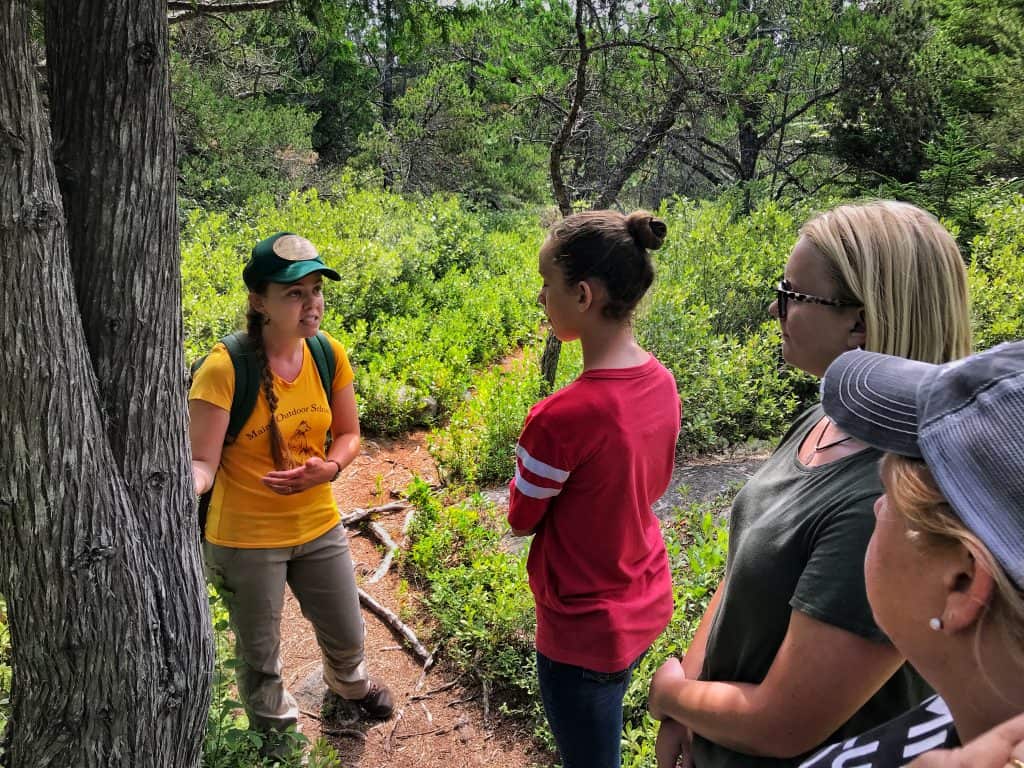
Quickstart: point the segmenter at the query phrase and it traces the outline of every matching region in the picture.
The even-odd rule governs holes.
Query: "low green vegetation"
[[[726,201],[700,203],[679,199],[661,210],[670,231],[665,246],[654,254],[657,274],[652,290],[639,309],[636,321],[637,339],[673,372],[678,385],[684,413],[679,448],[687,453],[715,450],[753,438],[775,439],[799,407],[815,391],[813,382],[780,362],[778,325],[766,312],[804,213],[769,205],[747,216],[740,216],[737,205]],[[512,475],[514,445],[526,414],[539,395],[539,345],[533,345],[515,365],[484,372],[473,381],[472,396],[456,408],[448,425],[437,433],[432,445],[435,456],[448,478],[477,484],[505,481]],[[565,384],[581,371],[579,344],[564,344],[557,385]]]
[[[361,192],[342,187],[329,198],[313,192],[294,195],[279,208],[269,200],[255,200],[243,217],[194,210],[188,216],[182,237],[184,318],[188,359],[204,354],[219,337],[243,325],[246,294],[240,275],[253,244],[274,231],[287,230],[307,235],[342,278],[340,282],[326,281],[324,328],[342,340],[358,373],[356,384],[364,430],[379,433],[400,433],[416,425],[440,424],[463,398],[474,372],[503,356],[536,332],[541,316],[535,301],[533,272],[543,231],[523,215],[492,219],[467,210],[452,197],[406,198],[381,192]]]
[[[679,199],[661,209],[670,231],[664,248],[655,253],[657,276],[650,293],[640,306],[635,323],[638,340],[673,372],[679,389],[683,412],[679,449],[686,453],[714,451],[752,439],[776,440],[797,411],[818,395],[816,382],[781,361],[778,323],[768,317],[768,307],[800,225],[812,212],[812,208],[784,209],[773,204],[742,216],[736,203],[725,200],[701,203]],[[473,397],[458,405],[446,426],[435,434],[432,445],[435,456],[448,479],[481,484],[507,481],[513,470],[513,448],[525,416],[539,394],[539,346],[534,344],[517,364],[483,372],[472,382]],[[1024,197],[1018,196],[980,210],[981,231],[962,246],[968,259],[977,349],[1024,335]],[[564,345],[558,385],[573,379],[580,369],[578,344]]]
[[[1001,342],[1024,338],[1024,196],[1018,195],[1005,204],[986,207],[979,215],[984,229],[972,240],[972,262],[969,269],[974,316],[975,338],[978,348],[986,348]]]
[[[407,492],[417,511],[410,533],[411,546],[403,559],[403,574],[424,591],[424,604],[436,620],[434,643],[443,646],[445,657],[456,668],[496,694],[504,711],[516,713],[531,723],[540,742],[553,749],[553,742],[542,712],[536,678],[534,647],[535,615],[526,573],[526,548],[513,548],[502,511],[479,494],[449,505],[421,481],[414,481]],[[647,768],[654,765],[653,745],[657,726],[646,714],[646,690],[657,666],[670,655],[681,653],[687,646],[723,573],[728,541],[723,515],[732,495],[682,509],[664,526],[675,586],[675,611],[670,625],[644,657],[626,694],[623,765]]]
[[[227,610],[214,589],[210,588],[210,603],[215,643],[215,664],[211,707],[208,715],[202,762],[203,768],[298,768],[303,765],[312,768],[339,768],[343,765],[337,752],[322,738],[311,744],[305,736],[293,730],[276,735],[274,758],[264,757],[260,752],[266,745],[267,735],[251,729],[235,693],[234,672],[239,663],[234,657]]]

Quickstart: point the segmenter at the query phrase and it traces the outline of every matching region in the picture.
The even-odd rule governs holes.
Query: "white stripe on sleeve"
[[[523,478],[517,466],[514,479],[516,490],[531,498],[542,499],[554,497],[560,493],[561,488],[552,488],[542,487],[531,483]]]
[[[531,456],[523,446],[517,443],[516,450],[516,455],[522,462],[524,467],[533,474],[562,483],[566,481],[570,475],[570,472],[556,468],[541,461]]]

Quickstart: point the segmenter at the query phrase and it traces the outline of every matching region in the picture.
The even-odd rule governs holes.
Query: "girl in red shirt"
[[[658,520],[650,508],[669,486],[680,422],[680,404],[672,373],[635,342],[631,321],[633,310],[654,280],[649,250],[661,246],[667,226],[643,210],[626,216],[613,211],[592,211],[568,217],[555,226],[539,252],[539,270],[544,282],[538,298],[557,337],[564,342],[581,341],[584,371],[574,382],[532,407],[516,448],[517,470],[511,485],[509,523],[517,535],[534,535],[527,565],[537,613],[537,666],[543,704],[565,768],[619,768],[623,698],[634,666],[672,618],[672,590],[670,570]]]

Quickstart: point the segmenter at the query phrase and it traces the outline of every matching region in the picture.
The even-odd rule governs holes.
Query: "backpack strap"
[[[321,330],[314,337],[310,337],[306,341],[318,371],[319,376],[327,398],[329,408],[331,404],[333,381],[336,369],[336,361],[334,351],[329,340]]]
[[[239,331],[223,337],[220,341],[225,345],[234,368],[235,380],[234,390],[225,442],[227,444],[234,442],[254,408],[259,394],[261,375],[256,356],[246,332]]]

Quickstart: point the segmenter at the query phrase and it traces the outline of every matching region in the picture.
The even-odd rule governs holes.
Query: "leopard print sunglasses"
[[[803,303],[810,303],[836,307],[859,307],[861,304],[840,301],[794,291],[789,281],[782,279],[776,287],[778,314],[779,319],[783,319],[787,316],[788,302],[793,301]]]

